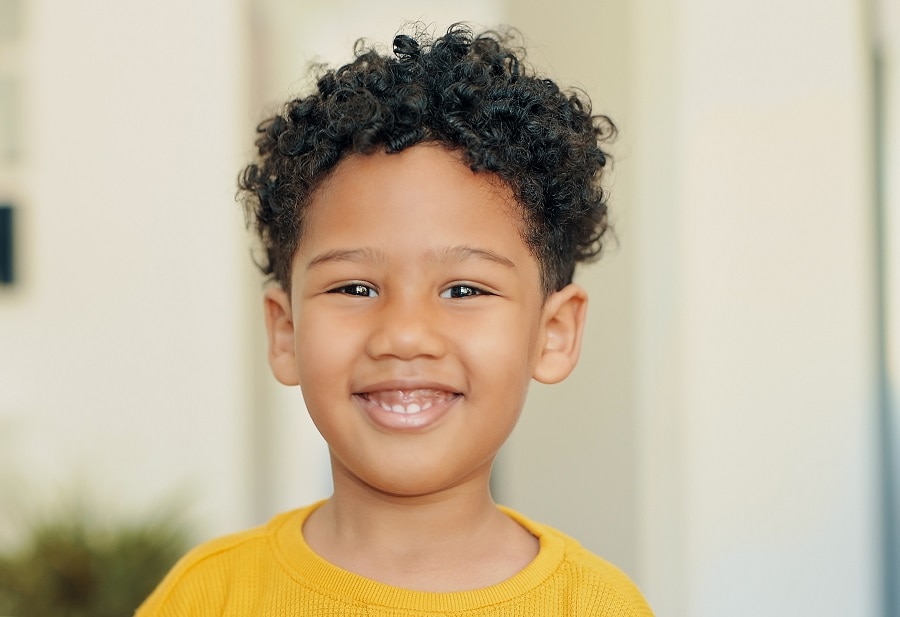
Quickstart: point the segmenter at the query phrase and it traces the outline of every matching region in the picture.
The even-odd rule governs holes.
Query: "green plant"
[[[0,615],[18,617],[126,617],[131,615],[188,546],[188,535],[185,525],[175,516],[158,516],[142,522],[113,525],[102,525],[94,522],[81,508],[31,525],[24,536],[25,540],[21,547],[6,554],[0,554]]]

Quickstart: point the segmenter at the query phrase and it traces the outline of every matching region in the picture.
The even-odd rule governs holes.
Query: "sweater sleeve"
[[[581,593],[580,606],[575,612],[581,615],[595,615],[605,617],[654,617],[653,613],[636,584],[620,569],[576,544],[569,552],[572,562],[579,565],[569,571],[570,584]]]
[[[221,571],[228,561],[218,560],[196,549],[181,559],[137,610],[135,617],[173,617],[189,615],[193,617],[210,617],[221,614],[223,594],[222,586],[217,582],[226,579]]]
[[[191,550],[178,562],[137,610],[135,617],[210,617],[223,615],[228,605],[245,600],[244,595],[252,595],[260,574],[259,565],[268,552],[268,543],[261,530],[251,530],[209,542]],[[230,582],[236,579],[245,582],[244,586],[236,589]],[[240,575],[236,577],[236,569]]]

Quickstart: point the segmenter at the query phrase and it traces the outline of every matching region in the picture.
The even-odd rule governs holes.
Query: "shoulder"
[[[150,617],[188,614],[197,616],[210,615],[219,615],[225,603],[234,590],[230,588],[233,580],[240,579],[244,585],[254,578],[265,577],[268,570],[279,567],[277,556],[272,546],[272,536],[288,520],[304,515],[305,509],[280,514],[262,526],[206,542],[196,547],[183,556],[137,611],[136,617]]]
[[[564,601],[576,610],[572,614],[587,615],[614,615],[624,617],[652,617],[652,612],[636,584],[622,571],[611,563],[583,547],[577,540],[550,526],[533,521],[511,510],[503,510],[541,540],[541,552],[558,551],[562,554],[553,575],[554,585],[563,591]]]
[[[608,613],[613,606],[621,609],[621,615],[650,617],[652,613],[645,599],[636,584],[622,571],[614,565],[584,548],[574,539],[566,537],[567,543],[565,566],[571,581],[579,591],[578,593],[586,608],[585,614],[595,614],[586,607],[597,606],[609,606],[605,609]]]

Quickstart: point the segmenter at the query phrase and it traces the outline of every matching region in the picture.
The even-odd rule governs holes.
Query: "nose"
[[[375,358],[391,357],[403,360],[410,360],[421,357],[438,358],[446,353],[447,347],[446,333],[442,330],[439,310],[435,303],[423,298],[415,298],[407,295],[393,297],[382,302],[377,313],[373,316],[372,327],[367,343],[366,350],[369,356]]]

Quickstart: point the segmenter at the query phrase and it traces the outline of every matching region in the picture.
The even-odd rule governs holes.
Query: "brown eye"
[[[472,286],[470,285],[460,284],[458,285],[454,285],[448,288],[441,293],[441,298],[451,298],[453,299],[464,298],[487,294],[487,292],[477,287]]]
[[[328,293],[341,294],[362,297],[377,297],[377,291],[373,288],[367,285],[360,283],[351,283],[329,290]]]

